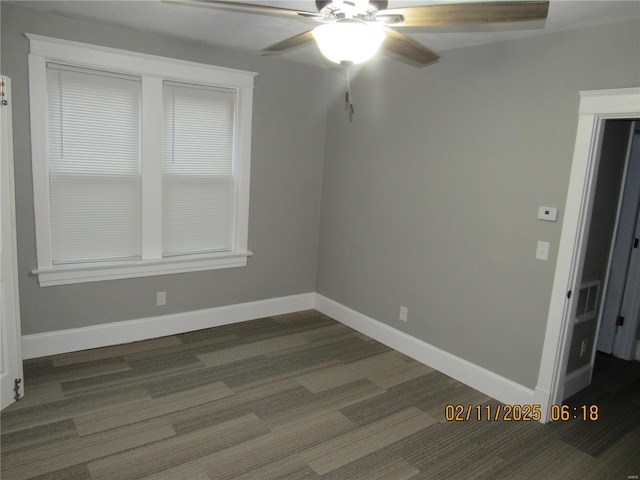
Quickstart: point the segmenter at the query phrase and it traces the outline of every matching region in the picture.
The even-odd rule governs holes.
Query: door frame
[[[0,183],[2,187],[0,193],[0,205],[1,257],[0,261],[2,288],[0,288],[0,330],[1,343],[0,376],[1,387],[0,408],[4,408],[15,401],[18,394],[22,397],[24,385],[13,383],[18,379],[23,383],[22,345],[21,340],[19,293],[18,288],[17,251],[15,209],[15,190],[13,168],[13,150],[11,82],[7,76],[0,76],[2,83],[0,89],[2,105],[0,105]],[[19,387],[19,391],[14,391],[15,386]]]
[[[580,92],[579,114],[577,132],[557,259],[537,384],[534,396],[536,403],[541,405],[542,421],[546,422],[550,420],[551,406],[562,404],[565,379],[573,326],[572,318],[576,311],[579,285],[582,275],[587,239],[590,223],[605,122],[611,119],[631,119],[640,117],[640,88],[587,91]]]

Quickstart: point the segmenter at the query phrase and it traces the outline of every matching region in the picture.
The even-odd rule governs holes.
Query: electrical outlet
[[[164,291],[158,291],[156,295],[156,305],[158,306],[162,306],[166,305],[166,292]]]
[[[407,320],[408,314],[408,310],[406,307],[402,306],[400,308],[399,315],[399,319],[402,321],[406,322]]]

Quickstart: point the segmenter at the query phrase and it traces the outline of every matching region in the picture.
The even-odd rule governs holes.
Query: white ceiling
[[[313,28],[316,23],[302,18],[254,14],[179,4],[165,3],[159,0],[127,1],[104,1],[100,0],[72,1],[21,1],[9,1],[19,6],[77,19],[122,26],[145,32],[153,32],[182,38],[210,45],[220,45],[255,52],[286,38]],[[400,29],[407,34],[439,54],[451,49],[527,36],[640,18],[640,0],[608,0],[604,1],[588,0],[551,0],[548,18],[529,29],[504,31],[504,27],[486,26],[480,31],[430,31],[426,29]],[[322,65],[323,61],[315,46],[309,45],[279,54],[290,60]],[[244,0],[246,2],[299,10],[316,11],[314,0]],[[440,3],[454,3],[460,0],[435,1],[431,0],[415,0],[411,1],[389,0],[389,8]]]

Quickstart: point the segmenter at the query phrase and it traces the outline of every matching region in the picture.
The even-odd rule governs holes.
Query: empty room
[[[499,479],[639,479],[640,469],[640,1],[258,0],[31,1],[1,0],[0,5],[1,260],[0,467],[2,479],[338,480]]]

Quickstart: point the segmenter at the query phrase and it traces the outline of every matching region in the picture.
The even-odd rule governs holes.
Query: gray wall
[[[323,189],[317,292],[529,388],[536,386],[576,132],[580,90],[632,87],[640,84],[640,60],[638,52],[639,22],[622,23],[444,52],[439,63],[419,70],[390,60],[364,66],[352,82],[357,109],[354,124],[349,124],[342,104],[344,81],[342,73],[331,74]],[[559,222],[547,223],[536,219],[538,205],[559,207]],[[552,242],[548,262],[534,259],[537,240]],[[408,323],[398,321],[399,306],[408,306]]]
[[[327,81],[326,69],[300,65],[277,58],[266,58],[103,25],[80,22],[57,16],[34,12],[2,2],[2,73],[12,78],[18,249],[23,335],[206,308],[314,291],[315,287],[325,121]],[[255,253],[244,268],[40,288],[35,277],[29,273],[36,265],[30,152],[27,65],[28,43],[25,32],[258,72],[255,78],[249,232],[249,249]],[[167,307],[155,307],[155,291],[167,291]]]
[[[596,183],[592,214],[585,255],[582,284],[600,280],[600,290],[596,311],[598,311],[602,302],[610,254],[617,214],[632,125],[632,121],[607,121],[603,137],[600,163]],[[590,363],[595,340],[598,321],[597,317],[578,324],[574,327],[568,359],[567,374]],[[587,341],[586,353],[580,357],[581,348],[583,340]]]

